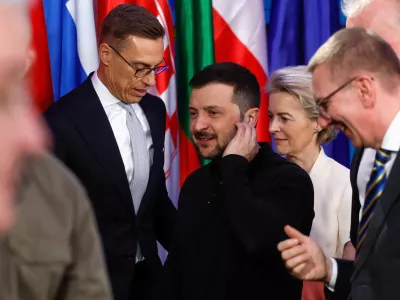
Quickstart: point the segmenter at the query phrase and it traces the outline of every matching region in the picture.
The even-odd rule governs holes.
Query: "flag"
[[[35,58],[28,75],[33,99],[36,106],[39,112],[42,112],[50,106],[53,101],[53,95],[51,75],[50,62],[46,32],[45,19],[42,1],[30,1],[29,3],[32,32],[32,37],[31,46],[35,53]]]
[[[215,58],[216,62],[231,61],[239,64],[247,68],[255,74],[260,85],[261,91],[261,100],[260,113],[257,128],[257,134],[260,142],[266,142],[270,141],[268,111],[268,99],[265,91],[265,87],[267,83],[267,47],[264,8],[264,4],[262,0],[254,0],[250,1],[244,0],[212,0],[213,12],[215,51]]]
[[[175,0],[176,20],[177,70],[178,94],[178,112],[180,127],[179,135],[180,139],[180,180],[182,185],[188,175],[200,166],[200,162],[196,151],[192,143],[190,132],[190,117],[188,108],[189,104],[190,91],[189,82],[194,75],[208,65],[214,63],[214,46],[213,29],[212,6],[211,0],[194,1],[190,0]]]
[[[164,170],[166,178],[166,183],[169,196],[175,205],[177,204],[180,189],[179,166],[178,129],[177,104],[175,70],[174,41],[172,13],[167,0],[104,0],[98,2],[98,21],[100,23],[111,9],[120,4],[136,4],[144,7],[154,15],[164,27],[166,34],[164,40],[164,58],[169,68],[156,77],[156,86],[149,90],[150,93],[159,97],[163,100],[167,110],[166,123],[165,146],[165,151]]]
[[[97,8],[97,33],[100,34],[100,29],[101,23],[106,15],[108,14],[110,10],[117,6],[121,4],[126,4],[130,2],[129,0],[98,0],[94,3]],[[153,0],[148,0],[151,1]]]
[[[98,66],[98,56],[94,14],[93,4],[93,0],[60,0],[56,1],[48,0],[43,0],[46,21],[46,25],[49,48],[54,96],[54,99],[57,100],[64,95],[82,83],[90,73],[96,70]]]
[[[271,5],[270,33],[268,37],[269,53],[269,62],[270,72],[286,66],[301,65],[307,65],[308,61],[319,47],[336,31],[340,29],[339,14],[339,9],[337,0],[329,0],[325,1],[315,0],[281,0],[279,1],[273,1]],[[335,140],[329,144],[323,146],[327,155],[331,157],[343,165],[349,167],[352,155],[350,151],[351,147],[349,140],[340,132]]]

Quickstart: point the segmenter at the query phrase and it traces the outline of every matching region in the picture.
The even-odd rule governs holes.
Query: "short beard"
[[[203,156],[199,147],[194,143],[194,145],[199,156],[204,159],[212,159],[212,160],[216,159],[221,158],[226,148],[236,134],[237,130],[236,125],[232,130],[222,137],[221,138],[221,142],[217,144],[215,148],[206,156]]]

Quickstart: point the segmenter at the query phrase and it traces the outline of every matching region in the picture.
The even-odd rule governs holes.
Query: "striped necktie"
[[[365,202],[362,210],[362,214],[360,224],[359,223],[358,241],[356,249],[356,258],[358,255],[365,239],[370,222],[373,216],[375,207],[377,202],[381,196],[383,192],[386,181],[386,177],[385,164],[389,161],[390,157],[390,151],[379,149],[376,153],[374,164],[371,174],[369,182],[367,183],[366,190]]]

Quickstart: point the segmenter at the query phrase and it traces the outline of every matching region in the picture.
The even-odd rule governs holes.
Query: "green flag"
[[[190,92],[189,82],[193,75],[214,62],[213,16],[212,11],[212,0],[176,0],[175,4],[176,16],[176,28],[177,78],[178,114],[181,128],[180,141],[180,150],[181,182],[193,171],[199,167],[199,160],[197,155],[191,142],[190,127],[190,117],[188,109]],[[203,165],[209,161],[202,160]]]

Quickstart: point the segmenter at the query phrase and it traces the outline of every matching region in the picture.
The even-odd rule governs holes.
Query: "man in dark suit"
[[[132,5],[119,5],[106,16],[101,27],[99,46],[100,67],[85,82],[55,103],[45,114],[47,120],[55,138],[54,152],[77,176],[86,188],[94,209],[101,237],[115,300],[142,299],[149,299],[152,288],[162,267],[157,248],[157,240],[168,250],[175,221],[176,210],[169,198],[167,193],[163,168],[164,160],[164,141],[166,117],[166,108],[160,98],[147,94],[147,90],[155,84],[155,76],[167,68],[163,58],[164,44],[163,46],[164,29],[157,19],[143,7]]]
[[[302,282],[292,278],[287,274],[276,247],[276,243],[286,238],[282,229],[284,224],[289,223],[299,227],[304,234],[309,234],[314,216],[313,205],[313,187],[308,174],[299,167],[282,158],[272,150],[269,144],[259,147],[255,128],[258,118],[260,102],[260,88],[256,78],[248,69],[233,63],[220,63],[207,67],[193,77],[190,83],[193,88],[190,99],[191,131],[194,143],[201,156],[212,160],[210,164],[192,173],[185,182],[181,190],[176,234],[164,270],[157,299],[189,300],[206,299],[301,299]]]
[[[320,109],[320,125],[325,126],[333,124],[352,140],[353,145],[360,149],[356,152],[352,162],[351,179],[354,193],[353,197],[351,239],[356,247],[356,257],[354,262],[324,257],[321,250],[315,242],[290,227],[285,229],[291,239],[277,245],[291,273],[299,279],[324,281],[328,287],[330,299],[348,299],[359,300],[398,299],[400,292],[398,276],[400,251],[400,244],[397,237],[400,229],[400,159],[397,155],[400,147],[400,63],[393,49],[382,39],[371,31],[360,28],[352,28],[337,32],[319,49],[309,63],[309,68],[313,75],[313,87]]]

